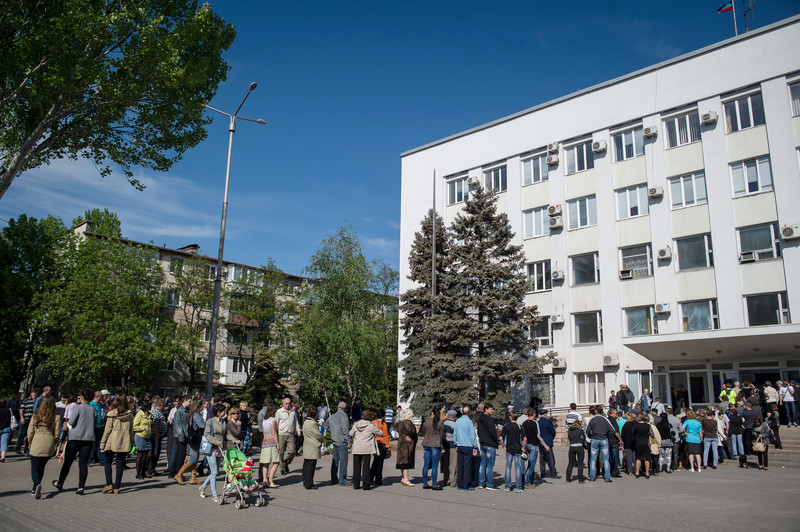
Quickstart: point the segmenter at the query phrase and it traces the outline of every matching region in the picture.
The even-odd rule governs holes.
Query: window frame
[[[542,206],[523,211],[523,239],[535,238],[548,235],[550,233],[549,224],[549,219],[548,206]],[[532,235],[528,233],[528,217],[530,215]],[[536,222],[539,221],[541,226],[541,233],[537,233],[536,228]]]
[[[675,239],[674,244],[676,259],[675,263],[678,271],[688,271],[705,268],[710,268],[714,267],[713,254],[713,244],[710,232],[701,234]],[[681,263],[685,254],[681,252],[681,242],[699,239],[702,238],[704,249],[705,265],[684,267]]]
[[[620,131],[612,134],[611,137],[613,148],[614,158],[614,162],[620,162],[645,155],[644,144],[643,126],[640,125],[635,127]],[[629,146],[631,150],[630,155],[628,151]]]
[[[567,161],[567,168],[564,175],[572,175],[595,168],[594,167],[594,153],[592,150],[592,140],[590,139],[586,141],[577,143],[564,148],[566,163]],[[579,149],[583,151],[583,168],[579,168],[578,161],[579,163],[578,152]],[[573,170],[569,170],[571,166]]]
[[[787,291],[780,291],[778,292],[773,292],[757,294],[749,294],[743,296],[746,322],[748,327],[754,326],[777,325],[791,324],[790,311],[788,304]],[[750,299],[755,298],[763,298],[769,296],[775,296],[777,300],[778,323],[762,323],[754,325],[751,324],[751,318]]]
[[[447,206],[465,202],[469,199],[469,176],[465,175],[454,177],[446,180],[447,188]],[[459,190],[458,192],[459,184],[461,188],[460,195],[460,199],[458,199],[459,195]],[[452,200],[456,197],[455,201]]]
[[[185,260],[179,257],[170,257],[169,261],[169,265],[168,269],[170,273],[174,275],[181,272],[184,266]]]
[[[576,401],[580,404],[603,404],[606,400],[606,394],[605,377],[603,372],[582,372],[575,373]]]
[[[171,289],[167,289],[165,294],[167,306],[172,307],[176,307],[180,306],[181,299],[178,291]]]
[[[549,316],[540,316],[538,325],[544,324],[547,332],[546,336],[538,336],[534,335],[538,332],[536,329],[537,325],[534,325],[529,328],[529,337],[536,342],[538,347],[545,347],[549,348],[553,346],[553,342],[552,325]],[[542,339],[546,339],[547,344],[541,342]]]
[[[585,253],[572,256],[569,257],[570,273],[570,286],[580,286],[594,284],[598,284],[600,281],[600,274],[599,251],[594,251],[596,252]],[[574,263],[574,259],[589,256],[591,255],[594,263],[594,281],[590,282],[586,282],[576,283],[576,277]]]
[[[794,82],[788,83],[789,95],[792,117],[796,117],[800,116],[800,81],[796,81]]]
[[[528,293],[534,293],[552,290],[552,280],[551,259],[532,262],[526,264],[526,288]],[[541,286],[539,286],[539,281],[541,281]]]
[[[716,298],[704,300],[695,300],[679,302],[681,331],[684,332],[690,332],[714,330],[718,330],[720,328],[718,308]],[[711,324],[711,329],[701,328],[690,329],[685,305],[701,305],[706,303],[708,310],[708,320]]]
[[[567,201],[568,221],[568,230],[576,230],[597,225],[597,207],[596,194],[573,199]],[[583,201],[585,204],[586,224],[581,225],[581,211]],[[573,213],[573,204],[577,206],[575,215]],[[577,220],[577,225],[573,226],[573,220]],[[592,214],[594,218],[592,221]]]
[[[602,311],[598,310],[597,311],[581,312],[572,314],[573,334],[573,345],[594,345],[603,343]],[[580,329],[579,327],[578,318],[585,316],[594,316],[595,320],[594,327],[596,336],[596,340],[592,341],[582,341],[581,336],[579,333]]]
[[[743,160],[729,164],[729,170],[733,195],[734,198],[774,191],[774,182],[772,176],[771,163],[769,155]],[[735,170],[741,166],[742,188],[741,192],[737,191],[737,181],[735,177]],[[753,168],[755,172],[757,190],[750,190],[751,185],[749,168]],[[768,180],[768,183],[761,183]],[[748,165],[752,162],[752,167]],[[767,179],[762,179],[765,175]]]
[[[700,118],[699,113],[697,109],[671,116],[663,119],[665,134],[665,139],[666,149],[671,149],[695,143],[701,141]],[[686,134],[686,142],[681,142],[681,123],[683,123],[683,127]],[[673,134],[675,143],[673,145]],[[669,127],[672,123],[672,129]]]
[[[634,186],[616,190],[615,195],[617,210],[617,220],[622,220],[649,215],[649,203],[648,186],[644,184]],[[627,214],[623,217],[622,209],[622,201],[624,198]],[[635,198],[637,205],[633,207],[630,199]],[[637,214],[632,214],[634,207],[638,211]],[[644,208],[639,204],[643,203]]]
[[[653,266],[652,243],[645,243],[632,246],[627,246],[618,250],[620,270],[632,270],[632,279],[644,278],[653,276]],[[647,266],[647,274],[638,273],[636,268],[629,267],[625,262],[627,257],[628,260],[633,258],[642,256],[642,253],[628,257],[625,256],[625,252],[638,249],[639,248],[644,248],[644,255],[646,256]]]
[[[669,178],[670,206],[671,210],[700,205],[708,203],[706,180],[704,170],[696,172],[675,176]],[[686,189],[687,181],[691,181],[691,190],[693,198],[691,203],[687,203],[686,196]],[[677,183],[681,196],[681,200],[680,204],[676,204],[675,199],[675,186]],[[702,198],[699,197],[698,191],[699,189],[698,184],[702,179]]]
[[[539,153],[529,156],[527,156],[521,160],[522,170],[522,185],[523,187],[547,181],[549,180],[549,166],[546,161],[547,155],[546,153]],[[536,179],[536,171],[537,166],[539,171],[539,179]],[[526,171],[526,166],[531,169]]]
[[[625,336],[628,337],[637,336],[658,335],[658,327],[654,305],[633,307],[623,309],[623,315],[625,327]],[[628,313],[634,311],[641,311],[643,310],[647,312],[646,322],[647,332],[635,334],[631,334],[630,319]]]
[[[744,253],[753,252],[756,260],[764,260],[782,258],[781,237],[777,222],[771,222],[769,223],[737,228],[737,246],[740,254]],[[749,231],[766,228],[764,227],[770,227],[771,248],[744,249],[742,242],[742,231]],[[769,251],[770,255],[766,256]]]
[[[722,101],[723,114],[726,128],[726,134],[729,134],[748,129],[764,125],[765,119],[762,93],[760,89],[749,93]],[[749,123],[747,126],[742,126],[743,104],[746,99],[746,115],[744,115]],[[755,97],[761,110],[760,115],[755,115],[753,102]],[[731,108],[735,110],[735,115],[732,122],[730,113]],[[761,121],[756,123],[759,117]]]
[[[507,164],[502,164],[495,166],[483,170],[483,175],[484,189],[488,192],[498,192],[498,193],[507,191]],[[497,179],[499,187],[495,187],[495,179]]]

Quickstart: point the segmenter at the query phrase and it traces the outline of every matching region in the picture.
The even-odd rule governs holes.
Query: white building
[[[800,324],[793,324],[790,310],[800,316],[800,15],[426,145],[402,154],[400,292],[408,290],[408,259],[414,235],[434,200],[447,225],[462,208],[469,178],[499,192],[498,208],[506,212],[525,252],[531,288],[527,298],[546,318],[538,335],[544,352],[556,350],[559,360],[534,382],[541,398],[554,405],[603,403],[624,382],[637,394],[646,386],[667,403],[673,390],[684,384],[693,406],[715,402],[720,380],[773,380],[800,376]]]

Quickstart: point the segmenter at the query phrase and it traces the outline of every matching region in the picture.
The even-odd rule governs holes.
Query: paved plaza
[[[422,490],[420,482],[421,452],[418,456],[413,488],[401,487],[393,458],[386,462],[384,486],[365,492],[328,484],[330,456],[320,459],[315,479],[321,488],[312,492],[301,485],[301,457],[294,461],[290,475],[277,478],[280,488],[268,491],[268,505],[260,508],[251,505],[238,511],[232,503],[220,507],[209,498],[201,499],[195,486],[180,486],[162,476],[137,482],[133,470],[126,470],[120,495],[99,494],[105,482],[101,467],[91,467],[85,497],[75,495],[78,471],[75,463],[62,493],[51,486],[61,464],[52,459],[46,469],[42,499],[37,501],[31,495],[29,460],[12,452],[0,467],[0,530],[80,530],[84,531],[171,530],[376,530],[482,530],[487,529],[562,530],[752,530],[756,529],[797,530],[800,514],[800,456],[784,456],[770,449],[770,471],[744,470],[733,464],[700,473],[680,472],[648,480],[626,477],[607,483],[566,484],[563,479],[550,479],[544,484],[519,494],[502,491],[503,452],[499,452],[495,468],[495,482],[502,490],[463,492],[448,487],[441,491]],[[563,447],[556,449],[557,468],[563,476],[567,454]]]

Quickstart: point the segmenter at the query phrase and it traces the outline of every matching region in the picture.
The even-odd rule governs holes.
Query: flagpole
[[[432,255],[432,278],[431,287],[432,309],[433,314],[433,303],[436,291],[436,274],[435,270],[436,264],[436,229],[435,225],[436,219],[436,170],[433,171],[432,218],[432,247],[431,251]]]
[[[732,0],[731,3],[732,8],[733,12],[733,19],[735,32],[735,36],[738,36],[738,31],[736,19],[736,14],[735,5],[736,1]],[[744,0],[743,1],[743,6],[744,4]]]

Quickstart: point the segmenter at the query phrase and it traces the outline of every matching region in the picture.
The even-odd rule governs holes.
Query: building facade
[[[791,314],[800,315],[800,53],[800,15],[426,145],[402,154],[400,292],[408,290],[408,258],[415,233],[432,203],[448,225],[462,208],[472,182],[498,193],[498,209],[506,213],[526,256],[529,287],[526,303],[537,306],[543,321],[534,332],[542,352],[557,351],[554,363],[519,387],[516,401],[522,405],[532,387],[550,405],[606,403],[609,393],[625,383],[638,395],[646,387],[665,402],[674,402],[676,390],[685,387],[691,407],[714,403],[722,382],[772,380],[800,376],[800,326]],[[402,336],[398,355],[403,358]]]

